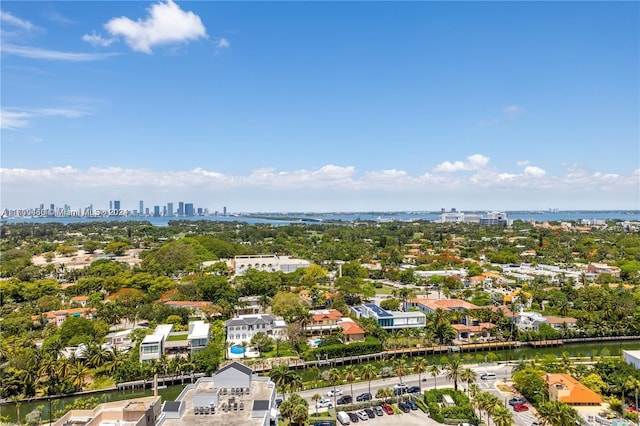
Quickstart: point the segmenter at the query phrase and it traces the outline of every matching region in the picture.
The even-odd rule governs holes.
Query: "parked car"
[[[493,380],[497,378],[495,373],[489,372],[484,372],[486,373],[482,373],[480,377],[483,380]]]
[[[413,394],[415,393],[419,393],[421,392],[421,388],[418,386],[412,386],[407,389],[407,393]]]
[[[397,389],[405,389],[405,391],[408,387],[408,385],[404,383],[399,383],[393,386],[394,390]]]
[[[523,404],[519,404],[515,406],[514,407],[514,411],[518,412],[527,411],[529,410],[528,406]]]
[[[375,405],[374,410],[377,416],[383,416],[384,412],[382,408],[380,406],[376,406]]]
[[[348,414],[347,412],[349,419],[350,417],[351,422],[356,423],[360,420],[359,419],[358,416],[354,413],[353,412],[349,412]]]
[[[412,400],[408,400],[407,403],[411,409],[412,410],[418,410],[419,407],[417,406],[416,402]]]
[[[398,408],[405,413],[411,412],[410,411],[410,407],[407,403],[403,402],[399,402],[401,403],[398,403]]]
[[[371,393],[367,392],[361,394],[356,397],[356,401],[360,402],[363,401],[368,401],[372,399],[372,397]]]
[[[515,406],[520,404],[524,404],[527,402],[525,398],[519,397],[515,397],[510,399],[509,399],[508,403],[510,404],[508,405]]]
[[[322,399],[318,401],[316,405],[319,408],[330,408],[333,406],[333,402],[329,399]]]
[[[349,404],[353,402],[352,397],[349,395],[344,395],[337,399],[337,403],[338,405]]]
[[[370,408],[365,408],[364,410],[370,419],[372,419],[376,417],[375,412]]]
[[[393,415],[394,413],[393,409],[392,408],[389,404],[383,403],[381,406],[382,409],[389,415]]]
[[[342,426],[350,425],[351,421],[353,421],[347,413],[343,411],[340,411],[336,413],[336,417],[340,424],[344,425]]]
[[[329,421],[320,421],[322,422],[318,422],[314,423],[314,426],[333,426],[333,423]]]
[[[327,396],[330,397],[341,395],[343,394],[343,391],[340,389],[334,389],[327,392]]]
[[[360,420],[365,421],[369,419],[368,415],[367,414],[364,410],[361,410],[356,413]]]
[[[276,407],[280,407],[281,403],[282,405],[283,400],[280,398],[276,398],[275,403],[276,403]]]

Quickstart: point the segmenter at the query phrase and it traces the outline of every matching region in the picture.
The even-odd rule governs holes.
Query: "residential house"
[[[559,401],[574,406],[582,406],[599,405],[603,403],[603,398],[598,394],[591,390],[576,379],[570,375],[561,373],[555,374],[547,374],[543,377],[548,386],[549,398],[552,401]]]
[[[426,324],[426,318],[424,314],[420,312],[410,312],[388,311],[372,303],[351,307],[350,309],[357,317],[370,318],[374,319],[383,329],[389,330],[407,328],[423,328]]]
[[[590,273],[599,275],[605,273],[603,274],[608,274],[614,277],[620,277],[620,272],[621,272],[620,268],[616,266],[612,266],[602,263],[590,263],[587,267],[587,271]]]
[[[271,337],[276,338],[286,338],[286,323],[282,320],[275,317],[269,314],[255,314],[253,315],[243,315],[237,316],[225,322],[227,338],[226,340],[232,344],[240,344],[244,342],[250,342],[254,335],[261,332],[266,334]]]
[[[188,347],[190,348],[191,354],[193,354],[205,348],[209,344],[210,340],[210,324],[203,321],[194,321],[189,323],[189,330],[187,339],[188,341]]]
[[[70,299],[70,302],[79,304],[80,306],[84,308],[86,307],[89,300],[89,297],[87,296],[75,296]]]
[[[344,343],[349,343],[361,341],[365,341],[366,334],[364,330],[354,321],[350,318],[346,317],[341,319],[338,325],[342,328],[344,339],[343,338]]]
[[[165,352],[165,347],[167,339],[173,327],[171,324],[161,324],[156,327],[153,334],[145,336],[140,345],[140,361],[142,362],[150,360],[158,360]]]
[[[90,320],[96,319],[96,310],[93,308],[72,308],[70,309],[44,312],[40,315],[33,315],[31,318],[34,324],[36,325],[52,323],[59,327],[68,317],[81,317]]]
[[[333,309],[325,309],[321,310],[310,310],[309,313],[311,317],[309,321],[305,326],[305,331],[312,333],[317,333],[321,334],[326,331],[330,333],[340,327],[339,323],[342,318],[342,314],[340,311]]]
[[[54,423],[54,426],[115,426],[119,425],[124,426],[155,426],[161,417],[162,399],[159,395],[141,398],[103,403],[93,409],[77,410],[70,410]]]
[[[548,324],[556,330],[563,332],[567,330],[572,330],[577,328],[577,319],[569,317],[559,317],[547,315],[545,316],[547,324]]]

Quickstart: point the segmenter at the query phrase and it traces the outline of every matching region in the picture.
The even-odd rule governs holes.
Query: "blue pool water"
[[[243,347],[235,345],[230,347],[230,352],[233,354],[242,354],[246,351],[245,350]]]
[[[313,343],[317,346],[323,341],[321,340],[317,340],[313,341]]]

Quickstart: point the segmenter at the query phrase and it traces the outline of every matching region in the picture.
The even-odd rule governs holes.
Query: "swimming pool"
[[[240,346],[234,345],[230,347],[230,352],[233,354],[244,354],[246,349]]]

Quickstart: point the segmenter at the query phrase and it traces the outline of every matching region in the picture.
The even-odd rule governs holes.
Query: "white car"
[[[328,399],[322,399],[318,401],[316,405],[319,408],[331,408],[333,405],[332,401]]]
[[[395,385],[394,386],[394,390],[401,389],[407,389],[408,385],[404,383],[399,383]]]
[[[363,421],[366,421],[370,418],[364,410],[361,410],[356,413],[359,418]]]
[[[338,396],[343,394],[343,391],[340,389],[333,389],[335,390],[330,390],[327,394],[328,397]]]

